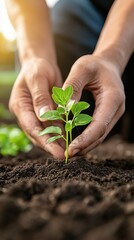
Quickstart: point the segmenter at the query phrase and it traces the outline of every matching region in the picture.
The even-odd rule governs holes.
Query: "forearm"
[[[134,50],[134,1],[132,0],[116,0],[108,16],[97,44],[94,54],[97,55],[103,56],[107,61],[109,61],[116,66],[121,76],[127,63],[130,57]]]
[[[30,58],[36,57],[48,59],[51,63],[55,63],[56,61],[53,40],[51,30],[51,26],[48,7],[47,6],[44,0],[30,0],[26,1],[22,0],[5,0],[6,2],[8,13],[17,33],[17,42],[19,51],[20,59],[22,63],[29,59]]]

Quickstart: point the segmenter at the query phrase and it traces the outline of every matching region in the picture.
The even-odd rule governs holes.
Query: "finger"
[[[63,159],[64,157],[64,149],[56,142],[49,144],[48,145],[47,140],[49,137],[48,135],[40,136],[39,137],[39,132],[43,130],[42,124],[41,123],[36,116],[33,110],[32,103],[32,101],[29,95],[27,94],[24,95],[26,96],[21,96],[20,92],[18,92],[16,93],[16,97],[15,99],[12,94],[12,105],[11,108],[18,120],[21,127],[29,138],[31,139],[33,143],[41,148],[46,151],[53,155],[55,158],[59,159]],[[23,88],[21,92],[22,94],[23,92]]]
[[[44,119],[41,119],[40,116],[44,113],[49,110],[52,110],[54,108],[53,103],[51,96],[51,91],[50,87],[51,85],[49,81],[43,76],[37,75],[35,75],[31,81],[27,81],[28,86],[30,93],[32,97],[34,110],[36,114],[40,121],[44,121]]]
[[[36,118],[34,113],[32,112],[25,112],[25,114],[21,113],[20,115],[20,119],[18,119],[20,123],[20,124],[25,131],[26,133],[30,138],[34,139],[34,142],[43,149],[51,154],[56,158],[59,159],[63,159],[64,157],[64,149],[56,142],[48,144],[47,141],[47,140],[50,136],[49,135],[39,136],[40,131],[42,131],[43,130],[41,125],[38,119]],[[27,122],[26,120],[27,118]]]
[[[26,107],[30,106],[30,109],[32,105],[33,105],[36,115],[39,119],[40,121],[44,121],[44,119],[41,119],[40,116],[41,115],[47,111],[51,109],[53,109],[53,103],[49,93],[50,91],[48,81],[45,81],[45,80],[42,75],[41,77],[39,74],[39,79],[37,76],[33,76],[32,80],[28,79],[26,79],[26,84],[25,82],[23,74],[23,72],[21,72],[18,77],[17,80],[14,85],[10,98],[9,107],[11,112],[17,113],[19,110],[18,105],[20,105],[20,111],[23,107],[24,104],[25,106],[25,101],[27,101],[26,106]],[[27,87],[28,85],[28,89]],[[32,96],[32,100],[31,98]]]
[[[116,99],[116,98],[108,96],[111,97],[106,101],[105,95],[104,98],[99,105],[93,116],[93,120],[91,124],[85,129],[86,130],[72,142],[69,147],[69,156],[72,156],[78,152],[83,151],[84,151],[85,154],[84,148],[85,149],[91,150],[92,148],[97,146],[104,138],[108,133],[123,113],[124,111],[124,105],[122,104],[117,105],[117,102],[115,105]]]
[[[77,101],[76,102],[80,100],[82,93],[83,90],[85,86],[88,82],[88,80],[87,75],[85,78],[85,75],[82,70],[81,72],[80,69],[72,68],[66,80],[63,85],[63,89],[67,88],[68,86],[72,86],[73,88],[73,96],[72,98]]]
[[[86,148],[78,153],[81,155],[83,155],[95,148],[101,143],[102,143],[113,127],[116,123],[118,119],[123,115],[121,114],[125,111],[124,110],[121,106],[117,111],[115,115],[113,117],[107,128],[106,132],[101,136],[103,137],[101,137],[94,142]]]

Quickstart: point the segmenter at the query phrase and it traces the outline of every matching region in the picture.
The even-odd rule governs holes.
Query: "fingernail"
[[[50,110],[48,106],[46,106],[42,107],[39,111],[39,117],[40,117],[46,112]]]

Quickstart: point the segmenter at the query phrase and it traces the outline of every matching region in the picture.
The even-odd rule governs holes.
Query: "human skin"
[[[63,84],[62,81],[56,59],[51,30],[51,26],[49,18],[49,12],[44,0],[30,0],[28,1],[6,0],[8,12],[14,26],[17,32],[17,40],[21,63],[22,68],[13,88],[9,105],[11,110],[16,116],[22,128],[34,143],[53,155],[56,158],[60,159],[64,158],[64,148],[61,142],[55,142],[47,145],[47,140],[48,136],[38,136],[39,131],[47,126],[47,122],[41,122],[39,115],[40,111],[44,112],[49,109],[53,109],[54,107],[51,97],[51,90],[53,86],[67,87],[68,85],[72,85],[74,89],[73,99],[79,102],[83,89],[89,90],[93,94],[95,101],[95,109],[92,122],[83,132],[83,133],[73,140],[69,147],[69,156],[71,157],[77,153],[84,154],[95,147],[103,141],[109,132],[125,111],[125,97],[123,85],[121,80],[121,76],[134,49],[134,33],[133,29],[134,19],[134,0],[116,0],[109,13],[106,21],[93,54],[84,56],[80,58],[74,63],[68,76]]]

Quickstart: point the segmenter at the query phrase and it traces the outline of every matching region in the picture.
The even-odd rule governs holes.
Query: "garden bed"
[[[117,136],[110,140],[91,152],[85,157],[77,156],[71,159],[67,165],[63,162],[58,162],[53,159],[46,153],[35,148],[30,152],[26,154],[20,154],[16,157],[4,157],[0,156],[0,240],[71,240],[75,239],[80,240],[103,240],[134,239],[134,233],[133,229],[134,225],[134,144],[123,143]]]

